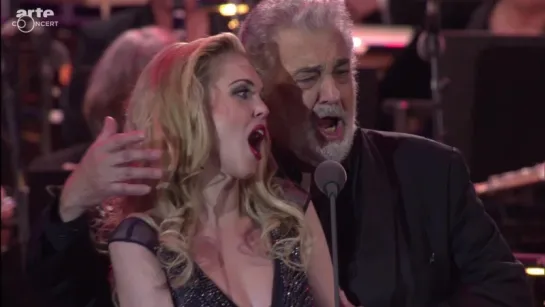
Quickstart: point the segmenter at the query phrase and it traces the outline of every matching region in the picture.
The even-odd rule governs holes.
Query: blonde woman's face
[[[227,175],[242,179],[252,176],[256,172],[258,163],[265,155],[264,142],[268,136],[266,121],[269,110],[260,98],[262,83],[254,68],[244,56],[237,54],[229,54],[220,59],[212,74],[213,79],[210,90],[212,114],[219,140],[219,155],[221,166],[221,171]]]

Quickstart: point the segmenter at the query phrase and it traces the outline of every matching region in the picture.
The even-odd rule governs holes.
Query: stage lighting
[[[228,3],[226,4],[222,4],[218,6],[218,12],[223,16],[229,17],[237,15],[243,15],[248,13],[250,9],[248,5],[246,4],[240,4]]]
[[[527,267],[526,269],[526,273],[531,276],[545,276],[545,268],[541,267]]]

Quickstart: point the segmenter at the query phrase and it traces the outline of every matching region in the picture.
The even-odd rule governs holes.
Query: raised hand
[[[127,183],[133,180],[156,180],[161,178],[162,172],[160,168],[127,166],[130,162],[149,162],[159,160],[162,154],[160,150],[142,149],[136,149],[130,148],[144,140],[144,135],[140,132],[117,133],[117,123],[113,118],[107,117],[101,132],[67,180],[62,192],[59,209],[59,213],[62,220],[67,222],[75,219],[85,212],[88,208],[96,206],[108,198],[114,196],[135,196],[148,194],[152,189],[149,185]]]

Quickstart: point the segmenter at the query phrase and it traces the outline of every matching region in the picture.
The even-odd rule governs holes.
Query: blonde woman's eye
[[[235,92],[235,95],[242,99],[246,100],[247,99],[251,96],[251,91],[247,89],[242,89],[244,90],[239,90]]]

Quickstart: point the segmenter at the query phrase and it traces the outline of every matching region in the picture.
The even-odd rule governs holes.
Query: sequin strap
[[[157,231],[150,225],[143,220],[137,217],[128,217],[121,222],[112,234],[109,241],[109,244],[116,242],[128,242],[140,245],[150,250],[154,254],[156,254],[159,244]]]

